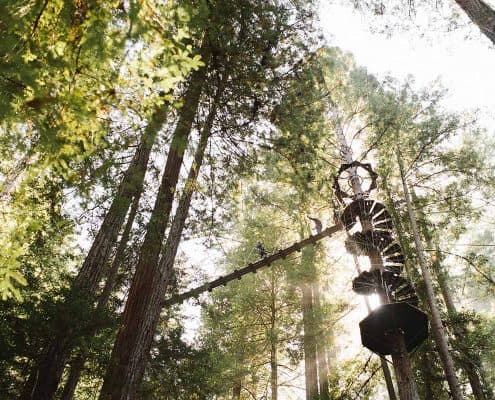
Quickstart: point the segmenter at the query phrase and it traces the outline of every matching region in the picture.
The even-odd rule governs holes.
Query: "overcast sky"
[[[330,45],[339,47],[352,53],[359,64],[367,68],[369,72],[382,77],[388,74],[402,81],[411,74],[419,85],[427,86],[438,78],[449,91],[446,106],[456,110],[462,110],[479,108],[482,112],[484,125],[491,131],[495,131],[494,119],[495,115],[495,50],[487,38],[481,35],[477,28],[456,30],[449,32],[444,31],[439,27],[437,32],[431,32],[436,28],[426,25],[408,32],[393,32],[390,36],[370,33],[370,17],[363,15],[348,6],[337,5],[334,1],[322,0],[320,8],[320,18],[325,37]],[[421,32],[429,29],[431,33],[422,37]],[[466,40],[466,34],[471,37]]]

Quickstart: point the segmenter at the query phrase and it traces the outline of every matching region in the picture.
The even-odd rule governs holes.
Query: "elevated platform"
[[[364,319],[359,323],[360,327],[362,343],[365,347],[378,354],[383,355],[390,355],[392,352],[392,344],[390,338],[391,333],[401,330],[404,334],[405,342],[408,352],[412,351],[422,343],[428,336],[428,319],[426,314],[417,308],[404,302],[392,303],[383,305],[373,311]]]

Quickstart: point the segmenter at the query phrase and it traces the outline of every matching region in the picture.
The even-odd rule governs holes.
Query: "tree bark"
[[[451,394],[454,400],[461,400],[463,398],[458,380],[456,375],[453,361],[449,351],[447,340],[435,296],[431,275],[428,267],[422,242],[420,236],[415,213],[413,209],[409,188],[406,180],[402,158],[398,148],[397,155],[397,159],[399,167],[405,199],[417,254],[423,277],[425,286],[427,300],[431,315],[431,323],[435,341],[437,346]]]
[[[125,227],[118,245],[114,259],[108,273],[106,282],[98,301],[95,311],[93,315],[93,320],[90,324],[90,329],[86,336],[90,337],[96,334],[101,329],[100,319],[107,306],[110,295],[114,291],[116,276],[125,256],[125,252],[134,221],[139,207],[139,202],[142,192],[142,188],[133,201]],[[62,396],[62,400],[72,400],[85,363],[86,357],[86,353],[82,348],[79,354],[70,365],[70,370],[68,378],[65,384]]]
[[[455,0],[458,5],[463,9],[471,20],[492,43],[495,44],[495,10],[482,0]]]
[[[392,357],[400,400],[419,400],[416,386],[413,377],[413,373],[410,364],[409,356],[406,347],[403,334],[400,332],[396,332],[390,335],[390,340],[394,345],[392,353]]]
[[[386,385],[387,391],[389,396],[389,400],[397,400],[397,397],[392,378],[390,370],[386,356],[380,356],[380,361],[383,374]],[[360,265],[359,260],[357,255],[353,254],[353,259],[357,273],[360,274],[362,270]],[[369,314],[372,310],[369,301],[367,297],[365,297],[365,304]]]
[[[117,336],[99,399],[125,400],[132,399],[139,383],[141,382],[163,300],[166,278],[158,263],[166,227],[168,223],[180,170],[191,129],[198,107],[200,97],[206,76],[206,68],[201,68],[193,73],[185,96],[181,114],[174,133],[163,175],[162,180],[141,249],[122,319],[122,326]],[[210,53],[206,38],[202,50],[202,60],[208,65]]]
[[[389,339],[393,347],[392,358],[395,374],[400,400],[419,400],[419,396],[410,363],[410,358],[405,343],[403,331],[398,330],[390,333]],[[371,270],[375,269],[384,270],[383,259],[380,252],[376,250],[372,250],[368,256],[370,261]],[[390,299],[385,291],[378,293],[381,300],[382,304],[386,304],[390,302]],[[390,395],[393,386],[387,386]],[[382,366],[385,361],[382,357]]]
[[[83,352],[80,352],[78,356],[74,359],[70,366],[69,374],[63,390],[61,396],[61,400],[72,400],[78,384],[81,375],[84,368],[85,356]]]
[[[389,396],[389,400],[397,400],[397,397],[395,391],[391,374],[386,357],[381,355],[380,360],[381,366],[385,381],[388,395]]]
[[[431,361],[428,357],[428,350],[429,346],[427,342],[421,358],[421,370],[423,378],[424,399],[434,399],[433,384],[434,376],[431,367]]]
[[[320,396],[320,400],[330,400],[329,383],[329,368],[328,363],[327,350],[325,345],[326,339],[320,335],[320,339],[315,342],[317,342],[316,349],[316,353],[318,369],[318,383]],[[318,314],[320,314],[321,310],[320,287],[319,282],[313,282],[313,295],[315,308]]]
[[[302,303],[303,325],[304,332],[303,339],[303,343],[305,367],[305,380],[306,400],[319,400],[318,383],[318,376],[316,347],[315,324],[313,297],[311,283],[314,279],[314,251],[313,247],[308,247],[303,250],[302,262],[303,260],[303,266],[307,269],[307,273],[301,285],[302,295]]]
[[[276,297],[275,282],[274,271],[272,268],[271,273],[271,293],[270,316],[270,376],[271,396],[271,400],[278,400],[278,367],[277,346],[278,342],[277,337],[277,318]]]
[[[81,313],[88,308],[92,308],[99,282],[104,271],[132,200],[142,188],[151,150],[158,133],[166,119],[167,111],[167,106],[163,105],[155,112],[145,130],[140,143],[128,168],[124,174],[115,196],[78,274],[65,303],[61,306],[53,323],[53,337],[49,342],[32,371],[20,397],[23,400],[41,399],[46,400],[52,399],[60,382],[65,364],[78,338],[84,331],[84,319]],[[75,302],[77,307],[72,306]]]

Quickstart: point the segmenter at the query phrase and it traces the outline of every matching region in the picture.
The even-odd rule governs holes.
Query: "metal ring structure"
[[[342,173],[352,168],[356,168],[361,167],[367,171],[371,179],[370,186],[363,192],[367,195],[373,190],[377,188],[377,182],[378,174],[373,171],[371,164],[367,163],[362,163],[358,161],[354,161],[346,164],[342,164],[337,174],[334,178],[334,182],[333,187],[335,194],[341,204],[344,204],[344,198],[353,198],[356,196],[343,190],[340,186],[339,181],[341,178]]]

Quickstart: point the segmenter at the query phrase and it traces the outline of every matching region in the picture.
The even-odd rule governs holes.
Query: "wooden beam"
[[[329,237],[343,228],[340,224],[326,228],[318,234],[312,235],[307,238],[295,243],[287,248],[280,250],[254,263],[249,264],[243,268],[235,270],[231,273],[204,284],[184,293],[176,295],[164,301],[163,307],[169,307],[175,304],[178,304],[190,298],[197,297],[202,293],[207,291],[211,292],[214,288],[224,285],[234,280],[241,279],[245,274],[254,273],[258,270],[264,267],[269,266],[274,262],[285,258],[292,253],[300,251],[305,247],[309,245],[317,242],[324,238]]]

